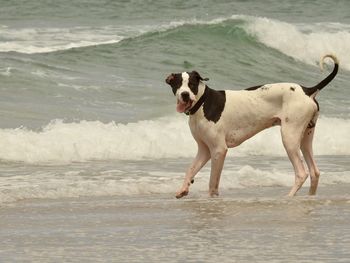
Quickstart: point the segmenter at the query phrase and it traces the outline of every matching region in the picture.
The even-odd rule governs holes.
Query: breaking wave
[[[350,25],[337,23],[294,24],[268,18],[243,15],[234,15],[229,17],[221,17],[207,21],[195,19],[174,21],[156,25],[143,25],[123,27],[112,26],[94,27],[50,28],[34,28],[14,29],[3,26],[0,27],[0,33],[1,37],[0,46],[0,52],[15,52],[31,54],[53,52],[61,50],[68,50],[74,48],[81,48],[92,46],[115,44],[123,40],[137,38],[147,38],[150,33],[177,30],[179,35],[182,35],[187,26],[197,27],[202,32],[207,32],[209,39],[214,25],[219,32],[221,26],[228,26],[232,28],[241,28],[248,34],[254,37],[256,41],[285,54],[308,64],[314,64],[319,61],[320,57],[326,53],[335,53],[340,58],[342,65],[345,69],[350,70],[350,46],[346,43],[350,43]],[[206,26],[208,30],[202,30],[202,26]],[[227,32],[222,34],[222,38],[226,37]]]
[[[83,121],[72,123],[66,123],[61,120],[54,120],[38,131],[28,129],[24,127],[13,129],[0,129],[0,160],[15,161],[29,163],[64,163],[97,160],[130,160],[153,159],[187,157],[193,157],[196,152],[196,146],[189,129],[186,118],[182,116],[172,116],[152,120],[148,120],[125,124],[111,122],[107,123],[96,121]],[[350,127],[350,120],[324,117],[318,121],[314,142],[314,150],[316,155],[350,155],[350,138],[348,134]],[[275,127],[258,134],[235,149],[229,151],[231,155],[240,156],[259,155],[286,156],[281,142],[279,128]]]

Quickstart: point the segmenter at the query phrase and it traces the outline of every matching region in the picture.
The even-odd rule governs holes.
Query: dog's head
[[[207,81],[207,78],[202,78],[198,72],[193,71],[191,72],[173,73],[168,76],[165,81],[171,86],[173,92],[177,99],[177,108],[176,106],[177,111],[181,113],[186,112],[192,108],[198,99],[197,97],[200,87],[201,81]]]

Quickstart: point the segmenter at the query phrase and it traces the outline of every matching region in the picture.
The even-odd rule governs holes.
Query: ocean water
[[[94,0],[60,1],[0,1],[0,262],[57,262],[63,261],[119,262],[128,258],[130,262],[204,262],[218,260],[225,262],[340,262],[349,262],[350,230],[347,220],[350,214],[350,102],[349,98],[350,68],[350,1],[248,1],[98,1]],[[319,59],[326,53],[336,54],[340,61],[339,75],[318,95],[321,110],[314,141],[314,150],[321,172],[319,191],[316,197],[307,197],[308,181],[296,199],[284,198],[294,181],[293,171],[282,146],[278,127],[263,132],[228,153],[222,177],[220,198],[214,199],[207,198],[210,164],[198,174],[189,196],[175,201],[174,194],[181,185],[185,170],[197,151],[187,123],[188,117],[175,112],[175,100],[164,80],[169,73],[196,70],[211,80],[206,84],[215,89],[241,89],[260,84],[278,82],[295,82],[307,86],[315,85],[326,76],[333,66],[329,61],[323,73],[318,66]]]

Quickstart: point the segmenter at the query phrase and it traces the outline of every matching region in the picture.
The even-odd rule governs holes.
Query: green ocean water
[[[321,56],[327,53],[335,53],[341,62],[338,76],[318,97],[321,107],[322,127],[321,140],[328,142],[321,148],[332,149],[329,154],[348,154],[347,130],[350,124],[348,90],[350,63],[350,25],[346,1],[340,1],[335,5],[328,1],[309,1],[305,3],[290,1],[225,1],[213,2],[113,1],[55,2],[35,1],[1,2],[0,37],[0,62],[1,93],[0,101],[1,131],[4,135],[2,149],[15,149],[9,154],[7,150],[0,154],[0,159],[29,162],[120,159],[144,157],[153,158],[147,143],[157,141],[154,151],[162,154],[169,137],[188,136],[184,119],[175,113],[175,101],[169,88],[164,81],[168,73],[196,70],[209,79],[208,86],[217,89],[241,89],[256,85],[277,82],[295,82],[307,86],[313,86],[326,76],[332,67],[330,62],[323,73],[317,67]],[[192,143],[183,143],[187,150],[178,150],[158,157],[183,156],[183,152],[192,154]],[[339,125],[337,141],[326,139],[333,125]],[[95,143],[101,138],[108,138],[105,143]],[[97,146],[102,149],[97,154],[93,153]],[[83,139],[79,134],[88,129]],[[147,142],[140,151],[138,146]],[[125,140],[132,143],[124,146]]]
[[[309,1],[304,3],[291,1],[221,1],[217,2],[203,1],[82,1],[59,1],[55,2],[39,1],[3,1],[0,7],[0,49],[2,88],[2,101],[0,105],[3,118],[2,127],[15,128],[22,125],[32,128],[42,127],[53,119],[114,121],[126,123],[170,114],[174,110],[168,105],[172,101],[164,82],[166,75],[172,71],[197,70],[212,79],[209,85],[216,88],[237,89],[270,82],[287,81],[311,85],[316,83],[324,76],[314,67],[324,53],[330,52],[337,53],[346,70],[350,70],[350,61],[347,42],[349,38],[349,8],[346,1],[340,1],[334,4],[330,1]],[[344,98],[348,78],[345,71],[331,84],[338,92],[327,90],[320,98],[327,115],[348,116],[349,103]]]

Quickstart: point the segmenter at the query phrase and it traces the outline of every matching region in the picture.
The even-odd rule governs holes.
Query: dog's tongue
[[[177,105],[176,108],[177,112],[181,113],[185,112],[187,105],[186,103],[182,103],[179,101],[177,101]]]

